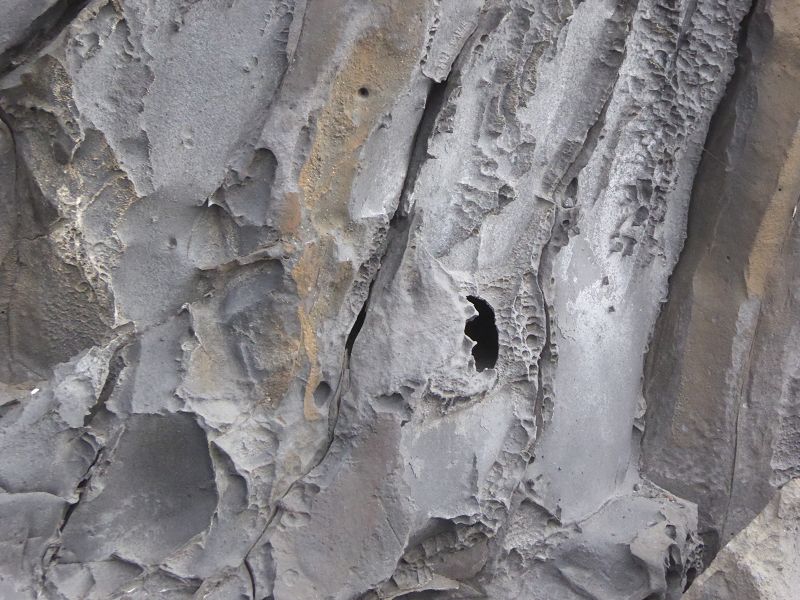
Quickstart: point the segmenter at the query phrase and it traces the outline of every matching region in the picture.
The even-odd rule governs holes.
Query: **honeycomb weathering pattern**
[[[689,598],[736,598],[734,587],[747,584],[751,598],[790,600],[799,567],[790,534],[798,525],[794,478],[800,476],[800,237],[795,219],[800,191],[800,11],[793,0],[425,0],[0,0],[0,599],[406,600],[678,600],[690,584]],[[734,570],[763,568],[768,577],[741,579]]]

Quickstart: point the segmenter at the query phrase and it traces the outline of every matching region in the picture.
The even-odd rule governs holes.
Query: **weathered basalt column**
[[[798,371],[798,237],[796,214],[800,189],[800,62],[800,14],[793,2],[757,2],[747,21],[735,75],[714,119],[694,186],[687,243],[670,285],[670,300],[662,314],[648,360],[645,388],[648,407],[643,463],[650,479],[699,504],[701,528],[709,547],[708,558],[759,513],[779,486],[800,474]]]

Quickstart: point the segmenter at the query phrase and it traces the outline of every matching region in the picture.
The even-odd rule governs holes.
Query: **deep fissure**
[[[370,285],[367,297],[359,312],[346,340],[345,345],[346,352],[349,357],[351,355],[353,346],[357,337],[360,332],[366,318],[367,311],[374,281]]]
[[[436,120],[446,100],[446,91],[460,53],[453,62],[453,67],[446,78],[440,82],[432,82],[429,88],[422,114],[413,138],[410,156],[397,207],[389,223],[389,232],[387,236],[386,245],[377,270],[372,277],[367,297],[346,339],[345,347],[348,357],[352,352],[353,346],[365,321],[373,287],[379,272],[392,248],[393,242],[397,239],[402,239],[407,242],[408,227],[410,219],[404,214],[405,208],[404,203],[408,195],[412,192],[422,164],[428,157],[428,142],[433,132]]]
[[[434,82],[429,89],[424,108],[413,139],[411,152],[397,207],[390,221],[386,244],[377,270],[372,276],[366,298],[345,341],[345,356],[348,361],[357,338],[365,322],[375,282],[394,244],[400,239],[406,245],[410,220],[410,215],[404,214],[404,202],[407,196],[412,190],[418,176],[421,163],[427,156],[428,140],[432,133],[436,119],[444,104],[447,87],[454,70],[456,59],[447,78],[440,83]],[[251,586],[253,597],[257,597],[257,586],[249,560],[250,554],[267,531],[280,509],[276,503],[261,534],[246,553],[243,562],[246,567]],[[337,425],[334,420],[328,445],[320,458],[308,472],[320,464],[327,454],[333,441],[333,431]],[[290,491],[304,475],[288,487]],[[334,394],[338,396],[338,389]]]

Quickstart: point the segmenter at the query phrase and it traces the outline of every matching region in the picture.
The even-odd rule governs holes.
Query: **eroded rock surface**
[[[763,599],[788,600],[796,597],[800,581],[800,479],[794,479],[781,488],[762,512],[742,531],[735,536],[720,552],[707,570],[703,573],[685,596],[684,600],[758,600]]]
[[[688,239],[670,286],[670,298],[658,323],[646,371],[645,392],[648,408],[643,460],[647,477],[699,505],[701,534],[714,551],[727,542],[760,512],[779,487],[800,473],[800,326],[800,237],[796,217],[800,188],[800,134],[797,104],[800,87],[800,12],[794,2],[781,0],[755,4],[741,46],[736,73],[712,125],[694,185]]]
[[[280,600],[426,598],[677,600],[698,572],[721,538],[744,527],[800,463],[793,335],[797,187],[793,145],[800,109],[791,103],[798,13],[790,1],[694,0],[118,0],[9,2],[0,4],[12,16],[0,30],[0,597],[57,599],[168,598]],[[724,303],[719,320],[745,306],[751,342],[707,334],[694,284],[719,266],[698,256],[707,244],[736,247],[729,259],[733,291],[712,286],[703,301]],[[729,418],[742,401],[690,375],[725,378],[717,346],[681,347],[694,329],[703,344],[750,345],[750,377],[763,376],[763,390],[750,393],[753,419]],[[747,461],[770,464],[753,488]],[[680,377],[699,398],[694,404],[674,389]],[[768,457],[754,441],[773,435]],[[733,237],[705,222],[730,222]],[[703,426],[722,412],[724,427]]]

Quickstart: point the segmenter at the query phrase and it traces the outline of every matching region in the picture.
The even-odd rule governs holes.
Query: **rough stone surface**
[[[716,551],[760,512],[779,486],[800,474],[800,233],[795,220],[800,190],[800,135],[797,99],[800,95],[800,13],[794,1],[776,1],[756,4],[748,21],[734,78],[711,126],[704,156],[695,180],[686,247],[670,283],[670,299],[658,323],[646,371],[645,394],[648,404],[643,452],[644,470],[650,479],[699,505],[700,531],[709,547]]]
[[[800,479],[794,479],[781,488],[761,513],[723,548],[706,571],[700,575],[690,590],[684,596],[684,600],[790,600],[796,597],[800,582]]]
[[[0,138],[0,599],[378,600],[383,599],[676,600],[721,545],[759,514],[775,490],[800,472],[798,230],[799,10],[788,0],[578,0],[0,0]]]

